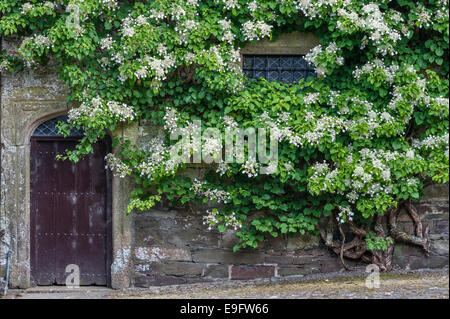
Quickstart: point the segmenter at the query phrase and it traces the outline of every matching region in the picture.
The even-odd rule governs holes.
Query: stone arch
[[[3,185],[1,203],[2,210],[7,218],[11,247],[13,252],[11,266],[10,283],[11,287],[27,288],[31,286],[30,255],[30,138],[37,127],[50,119],[67,114],[68,108],[66,102],[52,101],[46,103],[32,102],[28,102],[4,104],[2,107],[3,119],[7,113],[7,121],[3,120],[2,135],[2,142],[4,146],[2,150],[2,181]],[[132,268],[131,247],[131,218],[125,215],[130,185],[128,181],[113,177],[112,182],[112,247],[111,284],[112,288],[125,288],[131,285]]]
[[[30,142],[29,141],[31,137],[37,128],[42,124],[50,120],[67,114],[67,110],[65,109],[66,110],[55,111],[51,111],[47,113],[40,116],[39,116],[31,122],[30,123],[27,130],[26,135],[26,141]]]

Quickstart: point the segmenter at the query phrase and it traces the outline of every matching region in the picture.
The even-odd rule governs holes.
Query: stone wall
[[[233,253],[232,249],[237,240],[232,232],[220,233],[216,231],[209,231],[202,221],[204,214],[200,211],[191,211],[176,209],[155,209],[148,212],[134,214],[134,256],[135,274],[133,284],[137,287],[146,287],[154,285],[162,285],[192,283],[202,281],[250,279],[293,276],[342,271],[343,267],[337,256],[329,251],[318,237],[305,235],[291,238],[284,237],[264,242],[262,247]],[[415,204],[424,221],[424,226],[430,225],[430,237],[432,241],[432,253],[427,258],[420,248],[399,244],[395,250],[394,264],[396,268],[410,269],[443,267],[448,265],[448,185],[435,185],[427,189],[427,199]],[[406,214],[401,214],[399,218],[399,227],[412,232],[412,222]]]
[[[208,231],[202,220],[204,209],[200,208],[191,210],[160,208],[143,213],[134,213],[130,216],[125,215],[131,181],[113,178],[113,241],[112,288],[122,288],[132,286],[142,287],[203,281],[280,277],[326,272],[339,271],[342,267],[337,257],[328,251],[317,237],[304,236],[291,238],[280,238],[268,241],[256,250],[244,250],[237,253],[231,251],[237,240],[232,232],[222,234],[215,231]],[[1,119],[1,190],[0,229],[6,232],[5,239],[11,245],[13,252],[11,268],[11,286],[25,288],[30,287],[29,208],[29,138],[33,129],[40,123],[67,111],[66,88],[57,78],[53,63],[43,67],[11,74],[1,73],[0,115]],[[426,199],[415,204],[431,230],[432,254],[428,257],[424,256],[420,249],[399,245],[395,251],[395,264],[399,267],[407,268],[440,267],[448,265],[448,185],[428,187]],[[301,34],[282,37],[277,46],[267,41],[246,49],[248,53],[277,53],[281,46],[286,54],[303,54],[316,44],[314,38]],[[139,126],[121,127],[121,135],[145,144],[151,136],[157,133],[157,129],[143,123]],[[5,275],[6,247],[0,244],[0,278]],[[3,39],[3,48],[14,54],[17,44]],[[400,226],[410,231],[412,223],[404,214],[400,219]],[[191,170],[190,174],[201,175],[203,170]]]
[[[427,257],[420,248],[404,244],[398,244],[395,246],[393,263],[400,268],[405,269],[432,268],[438,268],[448,266],[449,262],[449,189],[448,185],[434,185],[429,187],[425,190],[426,198],[414,204],[423,222],[424,229],[429,226],[429,234],[431,242],[431,253]],[[414,233],[414,224],[405,211],[399,214],[398,225],[400,229],[409,233]]]

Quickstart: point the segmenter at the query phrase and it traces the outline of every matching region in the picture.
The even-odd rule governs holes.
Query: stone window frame
[[[295,31],[294,32],[281,34],[279,37],[272,41],[267,39],[251,43],[241,49],[240,56],[241,54],[241,60],[240,65],[242,71],[244,67],[244,55],[293,55],[291,56],[300,55],[305,55],[311,51],[315,46],[319,45],[318,38],[312,33],[307,33]]]

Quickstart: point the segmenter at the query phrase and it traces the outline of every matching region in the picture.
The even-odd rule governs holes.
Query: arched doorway
[[[67,121],[67,116],[61,116],[47,121],[37,127],[31,136],[30,164],[30,242],[31,282],[35,285],[65,285],[69,268],[73,271],[72,265],[78,266],[81,285],[110,285],[111,247],[111,177],[105,167],[105,155],[110,152],[110,142],[109,137],[93,145],[94,151],[76,164],[55,159],[57,154],[62,154],[65,150],[74,148],[83,133],[75,130],[66,138],[59,135],[56,125],[59,121]]]

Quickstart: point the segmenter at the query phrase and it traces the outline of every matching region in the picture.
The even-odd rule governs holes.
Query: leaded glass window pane
[[[306,61],[302,55],[244,55],[243,67],[243,71],[246,76],[250,78],[258,78],[262,77],[269,81],[277,81],[287,83],[291,83],[296,82],[309,76],[315,76],[314,68]]]
[[[57,117],[44,122],[44,123],[40,124],[35,130],[33,134],[33,136],[50,136],[61,137],[64,135],[60,134],[59,134],[57,126],[58,122],[67,122],[69,116],[65,115],[64,115]],[[82,131],[81,130],[73,129],[70,134],[70,137],[80,137],[84,135]]]

